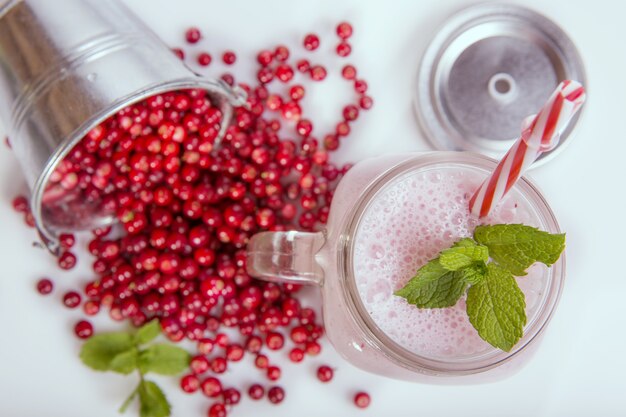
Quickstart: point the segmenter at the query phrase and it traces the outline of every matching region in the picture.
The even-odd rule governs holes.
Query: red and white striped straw
[[[583,86],[575,81],[567,80],[560,83],[538,114],[531,116],[524,121],[521,136],[503,158],[494,171],[475,192],[469,203],[471,213],[479,217],[487,216],[491,210],[501,200],[533,162],[544,152],[551,150],[558,144],[561,134],[585,101],[586,96]]]

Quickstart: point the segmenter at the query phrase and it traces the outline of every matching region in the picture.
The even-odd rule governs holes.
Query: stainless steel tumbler
[[[0,5],[0,117],[6,128],[14,150],[31,191],[31,208],[42,239],[52,251],[57,249],[59,232],[92,228],[112,222],[113,218],[102,213],[98,205],[86,206],[80,198],[70,198],[58,203],[42,205],[42,196],[49,178],[58,164],[89,130],[120,109],[157,93],[184,88],[204,88],[221,108],[223,115],[221,137],[233,113],[233,107],[245,103],[245,94],[221,81],[203,79],[193,72],[140,20],[117,0],[12,0]]]

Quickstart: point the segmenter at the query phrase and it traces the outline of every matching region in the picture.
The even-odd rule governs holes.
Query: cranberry
[[[275,366],[269,366],[266,371],[267,377],[270,381],[275,381],[279,379],[281,375],[281,370],[279,367]]]
[[[200,382],[197,376],[195,375],[187,375],[182,378],[181,377],[180,385],[182,390],[187,393],[193,393],[197,391],[200,387]]]
[[[71,291],[66,293],[63,297],[63,303],[66,307],[71,308],[75,308],[79,306],[81,302],[81,295],[74,291]]]
[[[353,65],[348,64],[343,67],[342,72],[342,77],[347,80],[353,80],[355,79],[357,74],[356,69]]]
[[[249,397],[254,400],[259,400],[264,396],[265,392],[264,388],[259,384],[254,384],[249,387],[248,392]]]
[[[204,395],[210,398],[216,397],[222,393],[222,384],[217,378],[213,377],[208,377],[202,381],[200,386],[202,391]]]
[[[264,51],[260,51],[257,55],[257,61],[264,67],[269,65],[272,61],[274,57],[272,52],[268,50],[262,50]]]
[[[327,75],[327,71],[326,70],[323,66],[319,65],[315,65],[310,68],[310,73],[312,80],[317,81],[321,81],[325,79]]]
[[[320,44],[320,42],[319,37],[315,34],[309,34],[305,36],[303,43],[306,50],[312,51],[318,48]]]
[[[268,398],[271,403],[276,404],[280,403],[284,400],[285,394],[285,392],[283,388],[279,386],[273,386],[275,387],[271,387],[268,391]]]
[[[349,43],[345,42],[342,42],[337,45],[336,50],[337,55],[341,57],[345,57],[349,55],[351,52],[351,47]]]
[[[333,369],[328,366],[324,365],[321,366],[317,368],[317,378],[322,382],[329,382],[333,377],[333,373],[334,375]]]
[[[294,76],[294,72],[292,68],[288,65],[284,64],[281,64],[276,68],[275,73],[276,77],[281,81],[285,83],[289,82],[293,77]]]
[[[20,195],[20,196],[15,197],[12,202],[12,205],[15,211],[19,213],[26,213],[30,210],[28,201],[26,197]]]
[[[59,243],[62,248],[67,250],[73,247],[76,241],[75,237],[73,234],[67,233],[63,233],[59,235]]]
[[[302,349],[298,348],[293,348],[289,353],[289,358],[292,362],[296,363],[301,362],[304,358],[304,352]]]
[[[302,59],[296,62],[296,68],[299,72],[304,73],[308,72],[311,66],[309,61],[305,59]]]
[[[220,374],[225,372],[227,368],[227,362],[225,358],[221,357],[215,357],[211,362],[210,366],[212,371],[217,374]]]
[[[229,388],[224,390],[222,394],[223,396],[223,400],[226,405],[235,405],[239,403],[241,398],[241,394],[237,389],[233,388]]]
[[[271,332],[267,335],[266,340],[266,344],[269,349],[274,350],[278,350],[282,348],[284,344],[284,337],[279,333]]]
[[[342,39],[347,39],[352,36],[353,30],[353,29],[350,23],[346,22],[342,22],[337,25],[336,30],[338,36]]]
[[[318,355],[321,351],[321,346],[319,343],[315,342],[307,342],[306,345],[305,349],[306,353],[310,356],[314,356]]]
[[[209,66],[212,61],[212,57],[209,53],[205,52],[201,52],[203,53],[198,54],[197,59],[198,64],[202,66]]]
[[[256,367],[259,369],[266,369],[269,365],[269,361],[267,356],[262,354],[258,354],[256,357],[254,362]]]
[[[362,109],[366,110],[370,109],[373,105],[373,99],[369,96],[363,95],[359,100],[359,105]]]
[[[358,392],[354,397],[354,404],[359,408],[367,408],[370,404],[371,399],[369,394],[365,392]]]
[[[51,293],[54,287],[53,283],[50,279],[46,278],[41,278],[37,283],[36,287],[38,292],[42,295],[46,295]]]
[[[226,356],[229,361],[234,362],[239,361],[243,358],[244,354],[244,350],[241,345],[234,344],[229,346],[228,346],[226,350]]]
[[[197,43],[200,39],[201,39],[202,35],[200,31],[197,27],[190,27],[185,33],[185,38],[188,43],[193,44]]]
[[[63,252],[62,252],[57,261],[60,268],[64,270],[69,270],[75,267],[77,260],[76,256],[71,252],[67,251]]]
[[[290,53],[289,49],[285,46],[277,46],[274,52],[274,57],[277,61],[282,62],[286,61],[289,57]]]
[[[193,374],[198,375],[205,373],[209,369],[210,365],[209,360],[205,356],[201,355],[197,355],[192,358],[189,365],[191,370]]]
[[[225,51],[222,56],[222,58],[223,62],[227,65],[231,65],[235,63],[236,61],[236,54],[232,51]]]
[[[364,94],[367,91],[368,87],[368,86],[367,82],[361,79],[356,79],[354,82],[354,88],[356,92],[360,94]]]
[[[210,407],[208,411],[208,417],[226,417],[228,413],[225,405],[221,403],[215,403],[210,406]]]
[[[82,339],[86,339],[90,338],[93,334],[93,327],[91,323],[85,320],[81,320],[75,325],[74,330],[75,333],[78,338]]]

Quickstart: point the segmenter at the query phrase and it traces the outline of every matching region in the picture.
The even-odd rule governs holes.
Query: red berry
[[[284,344],[284,338],[282,334],[273,332],[269,332],[266,338],[266,344],[269,349],[274,350],[278,350],[282,348]]]
[[[305,93],[305,88],[300,85],[295,85],[291,87],[289,91],[289,95],[293,101],[297,101],[296,102],[300,100],[304,97]]]
[[[182,390],[187,393],[193,393],[197,391],[200,387],[200,382],[197,376],[195,375],[187,375],[182,378],[181,377],[180,385]]]
[[[365,95],[361,97],[359,101],[359,105],[362,109],[366,110],[370,109],[373,105],[373,99],[370,97]]]
[[[66,307],[71,308],[75,308],[79,306],[81,302],[81,295],[74,291],[70,291],[65,294],[63,298],[63,303]]]
[[[354,403],[357,407],[362,408],[367,408],[370,404],[370,395],[364,392],[358,392],[354,397]]]
[[[346,22],[342,22],[337,25],[336,30],[337,34],[341,39],[345,39],[349,38],[352,34],[353,33],[353,29],[350,23]]]
[[[349,43],[345,42],[342,42],[337,45],[336,50],[337,55],[341,57],[345,57],[351,54],[351,47]]]
[[[90,338],[93,334],[93,327],[91,323],[85,320],[80,320],[75,326],[74,331],[77,337],[81,339],[86,339]]]
[[[27,213],[29,210],[29,204],[27,198],[23,196],[18,196],[13,199],[12,203],[13,209],[19,213]]]
[[[293,77],[294,73],[293,69],[289,65],[285,64],[281,64],[276,68],[275,72],[276,78],[285,83],[289,82]]]
[[[189,366],[193,374],[198,375],[205,373],[210,368],[210,363],[208,359],[203,355],[197,355],[192,358]]]
[[[329,382],[333,377],[333,373],[334,375],[333,369],[328,366],[324,365],[321,366],[317,368],[317,378],[322,382]]]
[[[310,68],[310,73],[312,80],[317,81],[321,81],[325,79],[327,74],[327,73],[326,69],[322,66],[320,65],[316,65]]]
[[[208,417],[227,417],[227,410],[225,405],[221,403],[215,403],[210,406],[210,407],[208,411]]]
[[[259,52],[257,56],[257,60],[261,65],[265,67],[271,63],[274,57],[272,52],[268,50],[264,50],[260,52]]]
[[[274,52],[274,58],[278,61],[282,62],[286,61],[289,57],[290,53],[288,48],[285,46],[280,45],[276,48]]]
[[[239,403],[240,402],[241,394],[237,389],[233,388],[229,388],[224,390],[222,394],[223,396],[223,400],[226,405],[235,405]]]
[[[302,349],[298,348],[293,348],[289,353],[289,358],[292,362],[297,363],[301,362],[304,358],[304,352]]]
[[[303,43],[306,50],[311,51],[315,50],[319,47],[320,43],[319,37],[315,34],[309,34],[305,36]]]
[[[185,56],[185,55],[184,51],[180,48],[171,48],[172,51],[179,59],[184,60]]]
[[[255,366],[259,369],[265,369],[269,366],[269,361],[267,356],[262,354],[258,354],[255,359]]]
[[[222,384],[217,378],[213,377],[208,377],[202,381],[200,386],[202,391],[204,395],[210,398],[213,398],[217,396],[222,393]]]
[[[281,374],[281,370],[279,367],[275,366],[269,366],[266,372],[268,380],[275,381],[279,379],[280,379]]]
[[[268,391],[268,398],[271,403],[276,404],[277,404],[283,401],[285,396],[285,393],[283,388],[279,386],[273,386],[275,387],[271,387]]]
[[[71,252],[67,251],[63,252],[62,252],[57,261],[58,264],[60,268],[65,270],[69,270],[75,267],[77,260],[76,256]]]
[[[198,54],[197,59],[198,64],[202,66],[209,66],[212,61],[212,57],[209,53],[205,52],[201,52],[203,53]]]
[[[52,281],[51,280],[46,278],[41,278],[37,283],[36,287],[38,292],[42,295],[46,295],[51,293],[53,289],[54,285]]]
[[[343,67],[342,72],[342,77],[347,80],[353,80],[355,79],[357,74],[356,69],[353,65],[348,64]]]
[[[185,33],[185,38],[188,43],[193,44],[197,43],[200,39],[201,39],[202,35],[200,31],[197,27],[190,27]]]
[[[64,233],[59,235],[59,243],[62,248],[67,250],[73,247],[76,241],[74,234]]]
[[[354,88],[356,92],[360,94],[364,94],[367,90],[368,86],[366,81],[360,79],[356,79],[354,82]]]
[[[262,398],[264,396],[265,392],[264,388],[259,384],[254,384],[249,387],[248,392],[249,396],[254,400],[258,400]]]
[[[225,51],[222,56],[222,58],[223,62],[227,65],[231,65],[235,63],[236,61],[236,54],[232,51]]]
[[[296,68],[299,72],[303,73],[307,72],[311,68],[310,63],[309,61],[305,59],[301,59],[296,62]]]

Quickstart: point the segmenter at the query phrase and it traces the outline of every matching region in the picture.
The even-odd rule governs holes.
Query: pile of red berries
[[[87,317],[105,310],[116,321],[128,320],[137,327],[152,319],[159,319],[164,333],[173,343],[186,339],[197,342],[197,353],[192,359],[188,373],[179,382],[185,393],[200,392],[215,402],[209,407],[208,416],[223,416],[240,401],[243,387],[223,387],[219,376],[232,364],[248,357],[266,376],[268,387],[259,382],[244,389],[254,401],[266,396],[274,405],[284,400],[285,389],[275,384],[281,377],[281,368],[264,354],[264,350],[287,350],[292,363],[320,353],[323,330],[314,310],[300,305],[297,284],[279,285],[252,279],[245,270],[245,247],[252,234],[267,230],[314,230],[326,223],[335,186],[350,166],[338,167],[329,160],[362,112],[373,105],[367,93],[368,86],[352,64],[342,65],[341,76],[354,85],[355,97],[346,104],[334,131],[321,135],[315,134],[313,122],[304,116],[303,105],[307,81],[321,81],[327,76],[327,69],[306,59],[293,59],[288,48],[281,45],[257,53],[257,79],[254,84],[238,83],[229,73],[221,76],[228,84],[240,86],[248,95],[246,107],[238,107],[222,141],[217,143],[222,114],[204,90],[183,90],[156,95],[125,108],[90,131],[57,168],[46,192],[46,201],[52,202],[68,193],[78,193],[87,201],[99,201],[105,211],[116,217],[118,226],[95,229],[87,250],[94,256],[93,266],[94,278],[82,289],[82,295],[73,290],[62,297],[67,308],[81,308]],[[61,235],[62,253],[57,262],[62,269],[71,269],[76,263],[74,235]],[[339,58],[350,55],[351,25],[344,22],[337,26]],[[18,196],[12,204],[32,227],[33,221],[26,199]],[[76,336],[88,339],[94,332],[89,320],[82,320],[75,327]],[[304,49],[311,52],[320,46],[320,36],[311,33],[304,38]],[[324,365],[316,373],[323,383],[332,380],[334,370]],[[198,28],[190,28],[185,37],[189,43],[198,43],[203,36]],[[54,289],[50,279],[41,279],[36,287],[41,294],[48,294]],[[198,64],[208,66],[213,59],[207,51],[196,56]],[[231,66],[238,58],[233,51],[222,53],[223,62]],[[359,407],[367,406],[369,395],[360,392],[354,400]],[[284,94],[268,91],[269,83],[284,83]],[[184,60],[184,50],[174,50]]]

